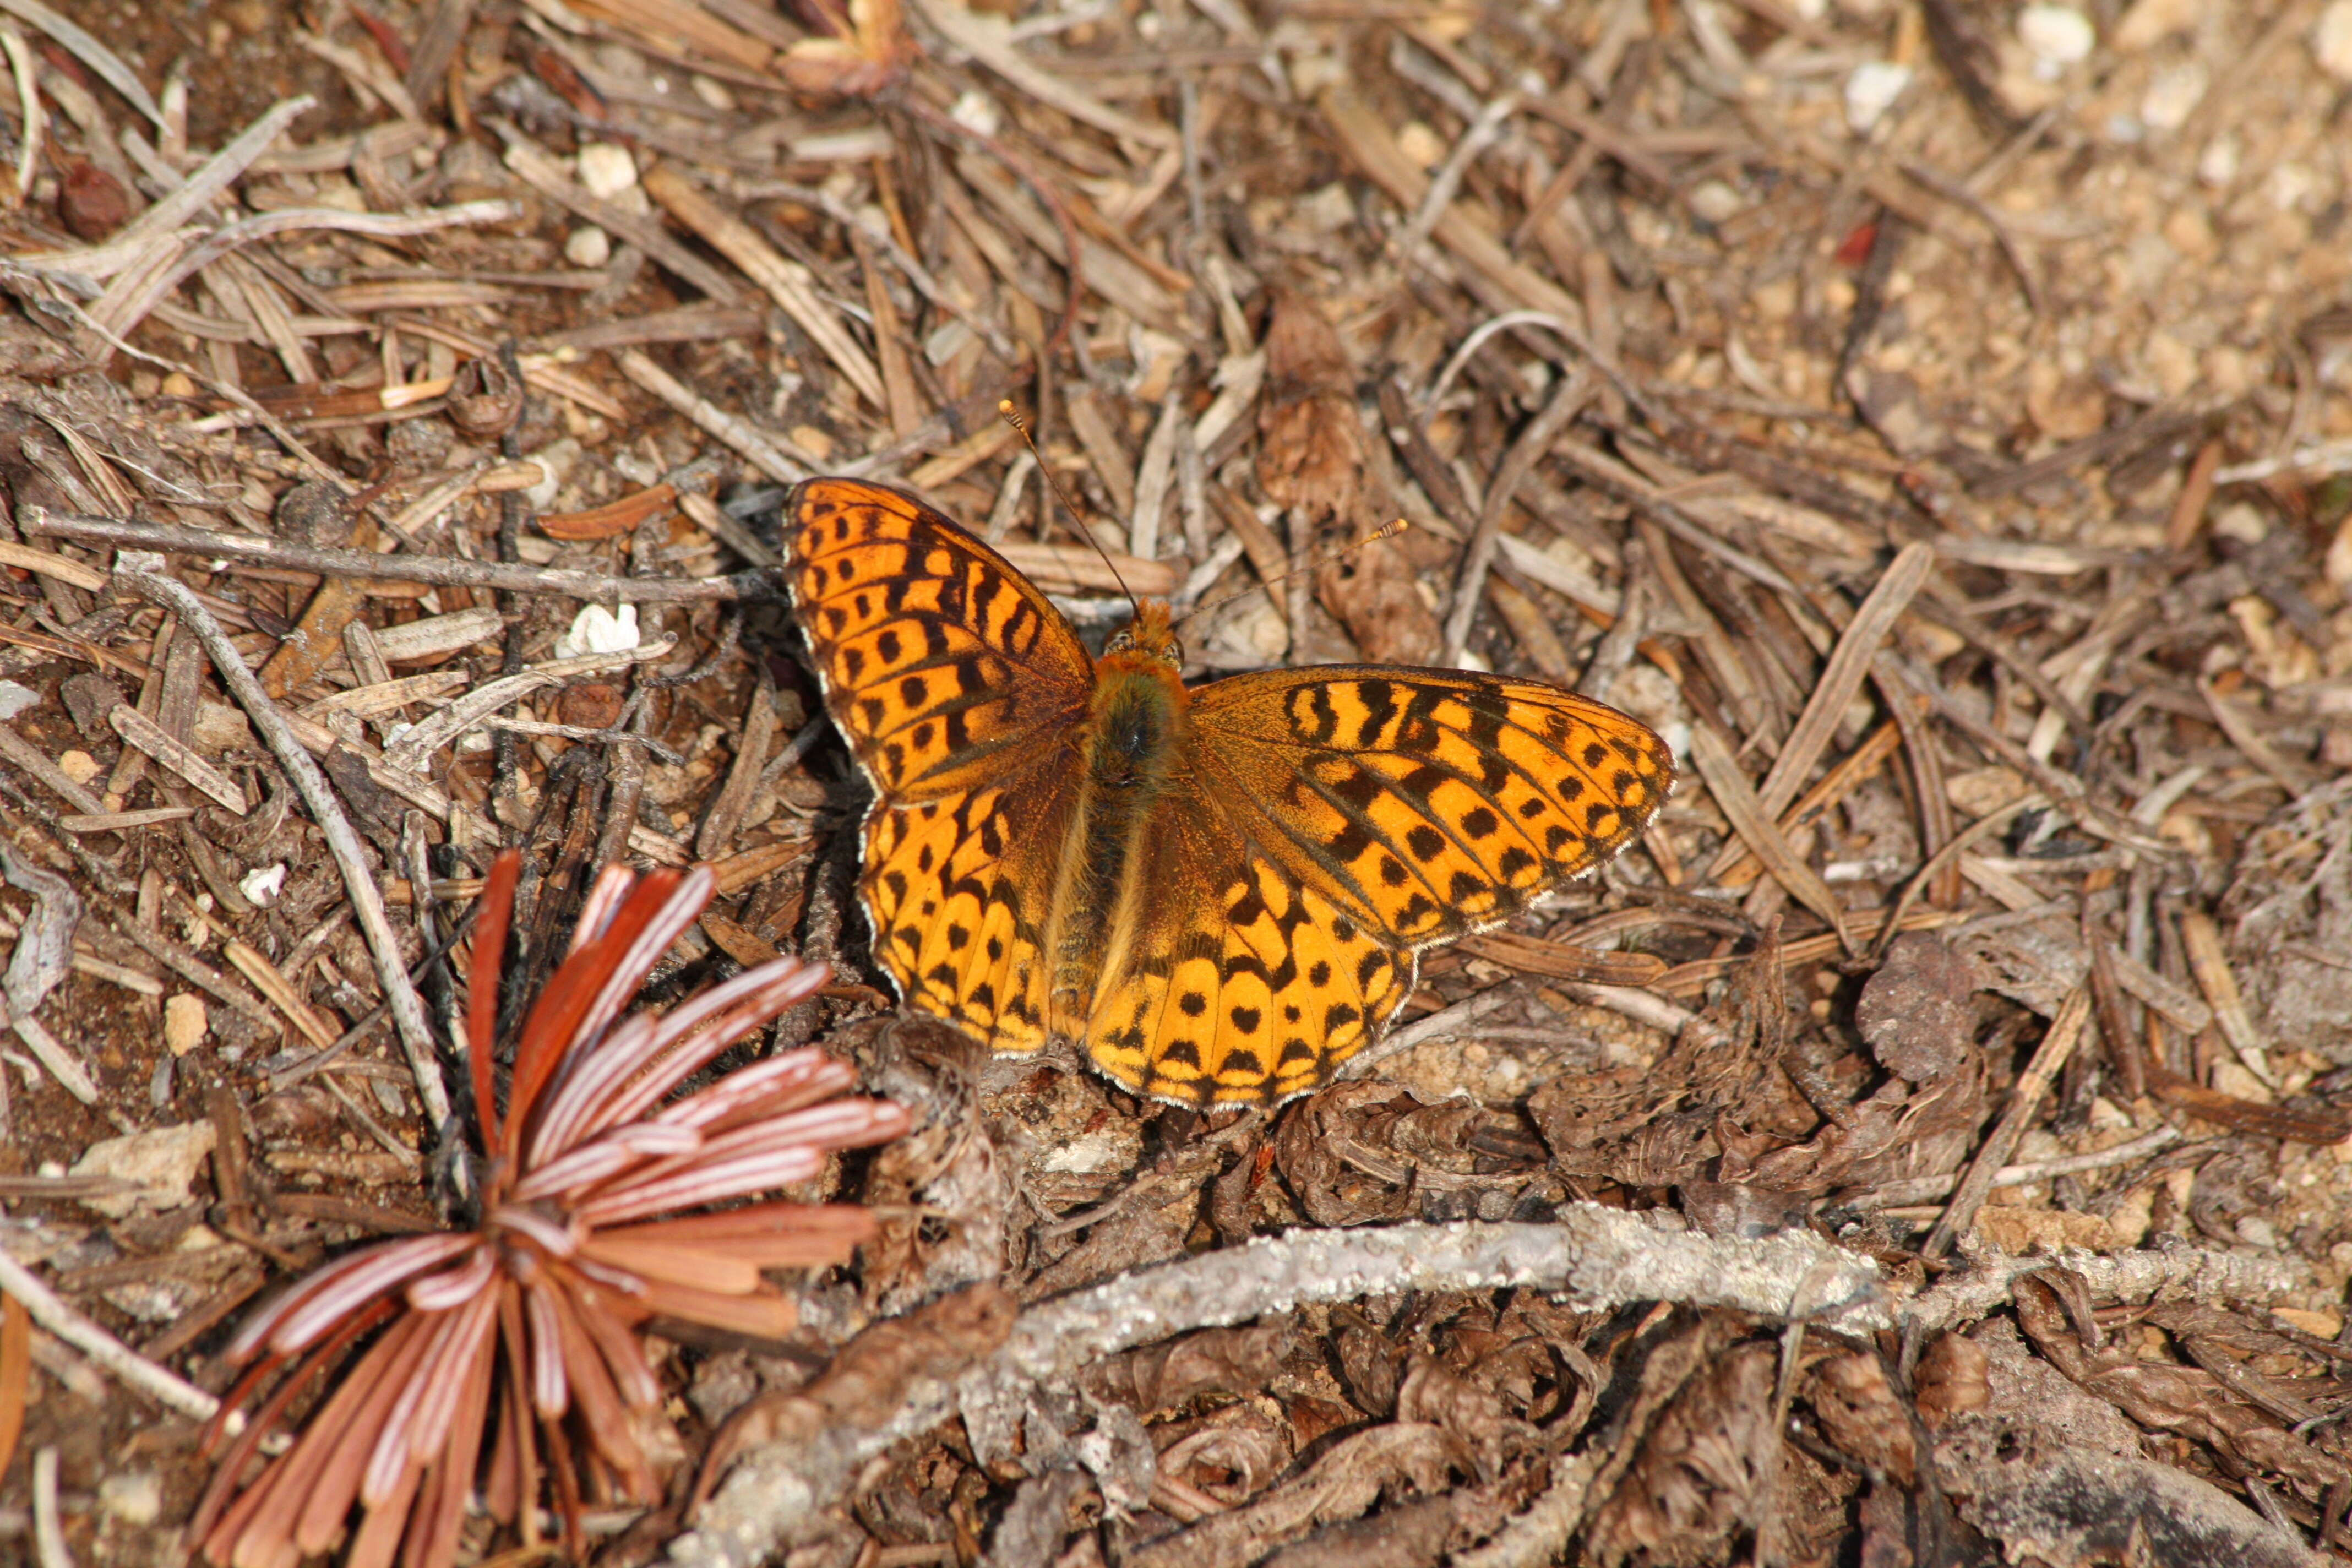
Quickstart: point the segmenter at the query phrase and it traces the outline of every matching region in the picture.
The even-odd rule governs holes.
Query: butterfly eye
[[[1106,651],[1112,653],[1131,651],[1135,646],[1131,632],[1123,629],[1112,635],[1106,645]]]
[[[1181,665],[1184,651],[1181,640],[1171,638],[1159,649],[1160,658],[1168,663]]]

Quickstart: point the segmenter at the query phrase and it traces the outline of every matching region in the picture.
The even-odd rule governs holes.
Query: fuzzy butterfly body
[[[1134,1090],[1188,1105],[1275,1103],[1316,1089],[1386,1027],[1415,987],[1419,952],[1505,921],[1537,897],[1606,860],[1643,831],[1673,785],[1671,755],[1654,733],[1615,710],[1541,682],[1453,670],[1338,666],[1250,673],[1186,689],[1167,606],[1148,603],[1097,661],[1043,593],[942,513],[895,490],[853,479],[818,479],[797,487],[788,513],[786,575],[830,711],[877,793],[864,826],[862,888],[877,959],[913,1008],[957,1025],[998,1051],[1034,1051],[1056,1036],[1077,1043],[1104,1073]]]

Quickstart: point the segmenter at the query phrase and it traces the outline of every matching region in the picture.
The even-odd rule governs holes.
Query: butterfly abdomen
[[[1077,763],[1082,770],[1076,830],[1067,840],[1054,900],[1055,1008],[1058,1026],[1076,1029],[1087,1016],[1097,977],[1116,963],[1115,932],[1134,929],[1122,906],[1140,892],[1135,868],[1145,861],[1143,835],[1175,777],[1188,719],[1183,689],[1173,672],[1153,662],[1110,657],[1098,668],[1097,688]]]

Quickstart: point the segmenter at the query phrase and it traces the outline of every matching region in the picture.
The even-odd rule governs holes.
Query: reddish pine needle
[[[225,1451],[191,1533],[222,1568],[258,1568],[326,1552],[348,1537],[347,1563],[445,1568],[457,1557],[467,1500],[478,1489],[491,1516],[533,1547],[545,1489],[577,1557],[583,1508],[656,1504],[684,1450],[663,1411],[664,1390],[637,1332],[649,1318],[667,1317],[770,1338],[795,1325],[795,1304],[762,1270],[839,1264],[875,1230],[862,1208],[756,1200],[755,1195],[817,1174],[831,1152],[880,1142],[905,1131],[907,1114],[890,1102],[845,1098],[852,1070],[811,1048],[761,1060],[677,1099],[676,1087],[736,1041],[823,986],[826,968],[785,958],[746,972],[666,1014],[621,1012],[714,890],[713,874],[609,870],[589,894],[570,952],[527,1013],[501,1115],[492,1063],[500,963],[520,862],[509,851],[488,876],[476,932],[466,1024],[482,1163],[477,1226],[377,1242],[320,1267],[248,1319],[228,1349],[230,1362],[251,1366],[223,1405],[223,1417],[270,1386],[250,1426]],[[329,1371],[338,1373],[288,1449],[247,1480],[254,1456],[296,1399]]]

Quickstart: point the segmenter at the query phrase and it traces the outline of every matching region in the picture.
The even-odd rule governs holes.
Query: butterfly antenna
[[[1125,581],[1111,556],[1084,524],[1080,510],[1060,487],[1015,405],[1008,399],[1001,399],[998,405],[999,416],[1019,435],[1032,455],[1045,485],[1072,516],[1075,531],[1098,554],[1139,617],[1141,611],[1139,601]]]
[[[1205,605],[1194,605],[1173,624],[1179,626],[1197,616],[1258,592],[1267,592],[1294,576],[1315,569],[1377,542],[1400,535],[1411,527],[1409,520],[1400,517],[1352,542],[1316,554],[1269,579],[1234,592]]]

